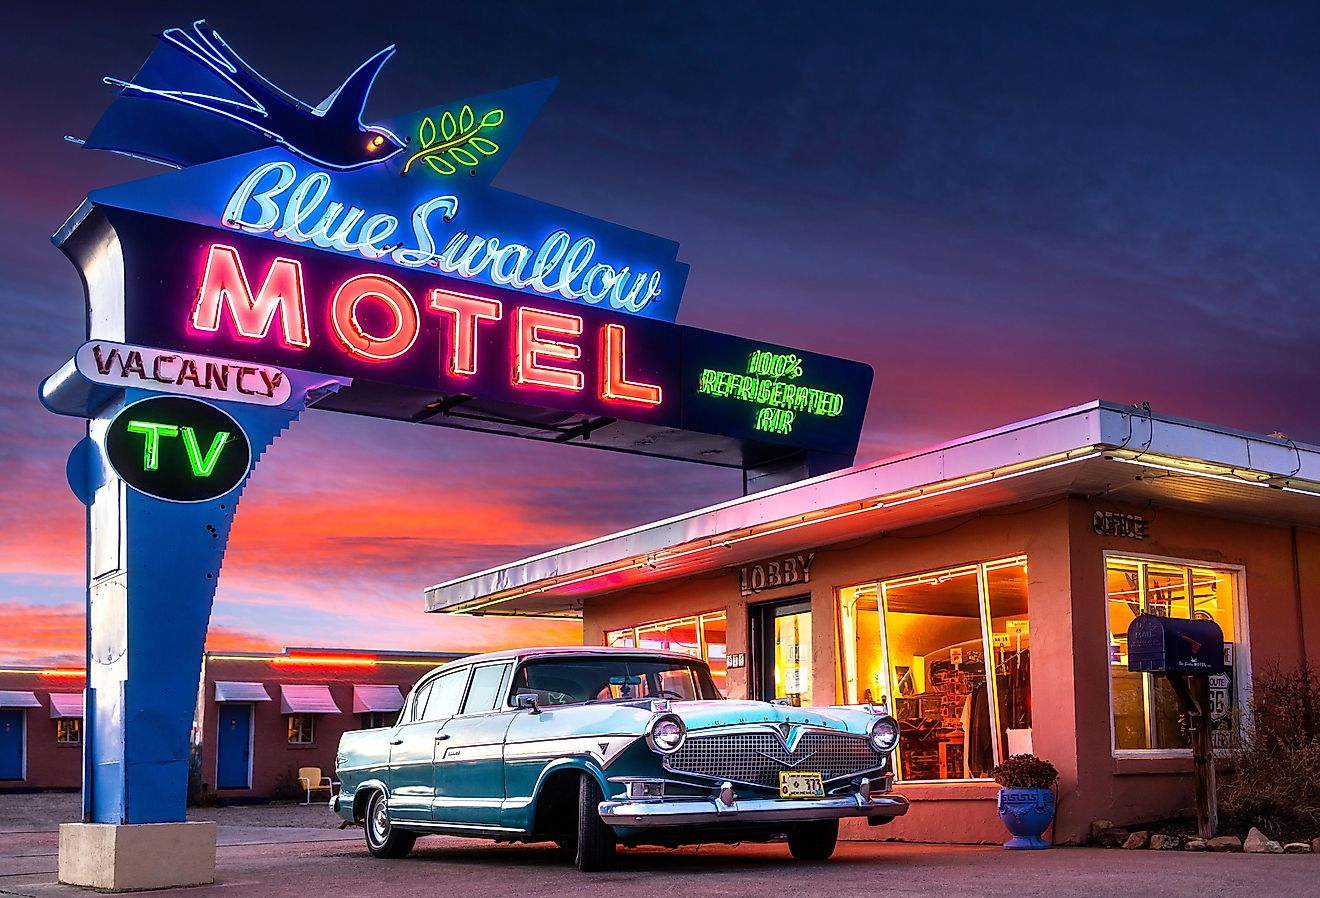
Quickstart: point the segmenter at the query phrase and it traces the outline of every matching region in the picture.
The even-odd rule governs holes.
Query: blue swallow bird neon
[[[318,106],[310,106],[274,85],[244,60],[202,19],[186,30],[172,27],[159,35],[164,47],[177,52],[162,64],[154,55],[131,82],[107,77],[106,83],[121,89],[121,97],[158,101],[196,111],[205,119],[216,119],[237,125],[267,142],[279,145],[319,166],[343,171],[381,163],[403,149],[406,143],[387,128],[361,122],[366,100],[377,75],[395,51],[393,44],[370,57]],[[143,151],[143,155],[174,162],[162,155]]]

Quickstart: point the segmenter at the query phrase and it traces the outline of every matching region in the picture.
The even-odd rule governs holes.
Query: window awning
[[[285,714],[336,714],[342,712],[331,696],[328,685],[281,685],[281,711]]]
[[[37,708],[42,707],[34,693],[29,691],[0,691],[0,708]]]
[[[404,701],[401,691],[397,685],[389,684],[355,684],[353,688],[353,713],[396,712],[402,709]]]
[[[262,683],[256,682],[215,681],[215,701],[220,702],[256,702],[273,701]]]
[[[84,693],[51,693],[49,696],[51,705],[50,710],[50,718],[82,718],[84,714]]]

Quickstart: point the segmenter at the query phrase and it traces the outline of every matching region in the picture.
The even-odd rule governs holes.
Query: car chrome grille
[[[874,770],[885,765],[884,757],[873,750],[865,737],[833,732],[810,731],[803,733],[791,753],[782,741],[772,732],[744,732],[689,736],[679,750],[665,757],[664,764],[669,770],[715,779],[774,788],[779,788],[779,772],[786,770],[819,772],[827,782]]]

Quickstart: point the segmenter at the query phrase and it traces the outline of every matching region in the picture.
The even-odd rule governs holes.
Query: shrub
[[[1220,759],[1217,787],[1221,830],[1228,832],[1244,832],[1254,825],[1275,839],[1305,838],[1320,835],[1320,670],[1308,663],[1286,669],[1276,662],[1269,662],[1256,674],[1249,702],[1251,726],[1244,727],[1238,749],[1229,757]]]
[[[271,792],[271,799],[278,801],[302,801],[306,796],[306,791],[299,783],[297,773],[293,768],[288,768],[277,777]]]
[[[1032,789],[1049,789],[1058,781],[1058,772],[1053,764],[1029,753],[1010,756],[992,770],[991,775],[1004,788]]]

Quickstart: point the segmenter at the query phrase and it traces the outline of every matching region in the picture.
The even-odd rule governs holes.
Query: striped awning
[[[0,708],[40,708],[41,704],[32,691],[0,691]]]
[[[220,702],[258,702],[273,701],[262,682],[215,681],[215,701]]]
[[[82,718],[84,714],[84,693],[50,693],[50,718]]]
[[[328,685],[281,685],[281,710],[283,714],[336,714],[341,712],[330,693]]]
[[[404,701],[401,691],[397,685],[389,684],[355,684],[353,688],[353,713],[396,712],[402,709]]]

